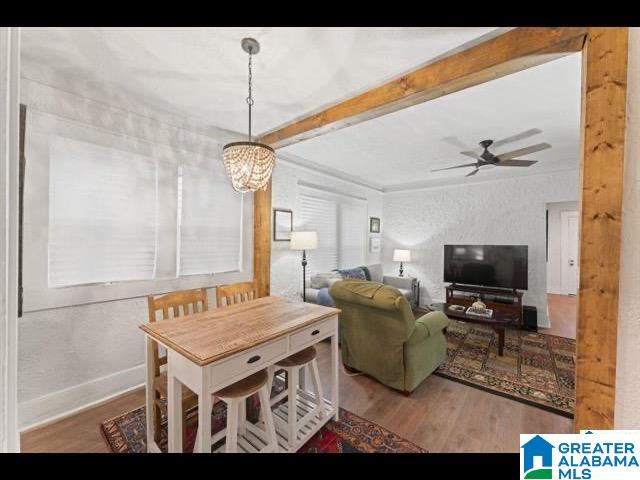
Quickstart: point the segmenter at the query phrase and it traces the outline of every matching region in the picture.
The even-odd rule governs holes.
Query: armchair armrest
[[[416,327],[421,324],[429,333],[429,335],[433,335],[447,327],[449,323],[448,317],[442,312],[430,312],[416,319]]]
[[[383,276],[383,284],[392,286],[400,289],[413,290],[413,287],[416,282],[416,278],[407,277]]]
[[[449,320],[443,312],[429,312],[416,320],[415,325],[415,329],[409,339],[408,344],[413,345],[419,343],[440,331],[441,331],[448,325]]]

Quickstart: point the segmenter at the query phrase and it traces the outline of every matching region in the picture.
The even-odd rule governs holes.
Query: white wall
[[[35,81],[23,79],[21,101],[27,105],[27,130],[24,237],[24,266],[25,312],[19,323],[19,424],[24,428],[105,398],[142,383],[144,377],[144,336],[137,326],[148,319],[145,295],[247,280],[252,278],[252,195],[248,194],[244,202],[243,222],[243,271],[216,275],[196,275],[190,277],[56,289],[47,289],[48,173],[47,134],[60,132],[88,142],[108,142],[108,147],[143,151],[166,162],[185,159],[191,162],[219,157],[222,143],[230,139],[203,135],[201,131],[185,126],[183,120],[170,118],[160,111],[155,118],[148,110],[143,114],[71,94]],[[175,230],[168,232],[161,230],[160,235],[175,235]]]
[[[546,203],[576,200],[578,195],[578,170],[549,174],[533,175],[529,177],[455,186],[438,187],[408,192],[397,192],[384,194],[382,257],[385,272],[397,270],[398,266],[392,259],[393,248],[406,248],[411,250],[413,261],[405,265],[405,274],[417,277],[421,283],[421,304],[428,304],[434,301],[445,301],[445,284],[442,280],[443,270],[443,244],[520,244],[529,246],[529,289],[524,295],[524,303],[538,308],[538,323],[547,327],[546,307],[545,216]]]
[[[299,229],[300,219],[298,208],[298,188],[301,183],[319,187],[347,195],[366,199],[368,206],[368,217],[382,217],[382,193],[376,190],[339,179],[333,176],[304,167],[299,166],[280,157],[274,170],[272,192],[272,208],[292,209],[293,213],[293,230]],[[271,294],[296,298],[300,296],[302,291],[302,277],[301,252],[289,250],[289,242],[272,242],[271,283]],[[380,263],[380,253],[370,253],[367,245],[366,264]],[[383,217],[381,221],[382,231],[385,227],[385,221]],[[367,234],[369,238],[377,234]]]
[[[561,272],[561,234],[562,230],[561,217],[561,213],[567,211],[578,211],[578,201],[570,202],[558,202],[547,205],[548,213],[548,249],[547,272],[547,293],[566,294],[562,289]]]
[[[630,28],[630,41],[628,79],[627,116],[625,154],[625,169],[623,205],[620,285],[616,383],[615,429],[640,429],[640,370],[638,366],[640,347],[640,169],[640,94],[640,28]]]

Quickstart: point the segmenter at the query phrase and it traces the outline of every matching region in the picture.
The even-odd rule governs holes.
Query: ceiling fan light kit
[[[234,190],[243,193],[266,189],[274,167],[276,158],[274,149],[267,145],[252,141],[252,107],[254,103],[252,95],[252,56],[258,53],[260,49],[259,43],[255,39],[249,38],[244,38],[241,43],[242,49],[249,54],[248,72],[248,95],[246,99],[248,106],[248,141],[234,142],[228,144],[223,147],[223,160],[226,172],[230,179]]]
[[[542,132],[540,129],[534,128],[524,132],[496,141],[489,139],[478,142],[482,150],[468,150],[460,152],[460,154],[476,159],[476,163],[470,163],[432,170],[434,172],[461,168],[476,167],[471,172],[465,175],[465,177],[473,176],[478,173],[480,167],[489,165],[499,167],[509,166],[510,167],[528,167],[538,162],[537,161],[520,159],[514,158],[519,156],[531,154],[552,147],[547,143],[541,143],[522,148],[501,154],[496,155],[489,151],[490,146],[497,147],[512,142],[524,139]]]

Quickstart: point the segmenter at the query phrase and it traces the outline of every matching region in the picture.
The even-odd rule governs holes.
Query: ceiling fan
[[[490,139],[479,141],[481,149],[467,150],[460,152],[463,155],[476,159],[476,162],[433,170],[432,172],[470,167],[476,168],[464,177],[468,177],[478,173],[480,167],[487,165],[518,167],[528,167],[538,162],[537,161],[517,159],[517,157],[534,153],[552,147],[547,143],[540,143],[508,152],[496,155],[489,151],[489,147],[497,147],[541,133],[540,129],[534,128],[506,138],[496,141]],[[456,140],[455,145],[459,147],[462,143]],[[449,142],[454,143],[451,139],[455,139],[455,137],[449,137]]]

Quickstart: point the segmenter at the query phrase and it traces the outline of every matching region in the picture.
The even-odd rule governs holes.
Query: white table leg
[[[203,367],[201,376],[200,391],[196,392],[198,395],[198,428],[197,447],[196,451],[200,453],[211,453],[211,424],[212,402],[212,395],[210,391],[210,381],[207,369]]]
[[[338,329],[338,322],[336,318],[335,334],[331,336],[331,399],[332,405],[335,410],[333,418],[335,421],[339,420],[339,363]]]
[[[154,400],[155,393],[153,386],[154,378],[155,374],[153,364],[154,360],[153,349],[153,341],[145,334],[146,350],[146,421],[147,443],[147,452],[151,452],[155,450],[155,443]]]
[[[168,449],[169,453],[182,453],[182,384],[173,374],[171,362],[171,355],[169,355],[167,367],[168,395]]]

